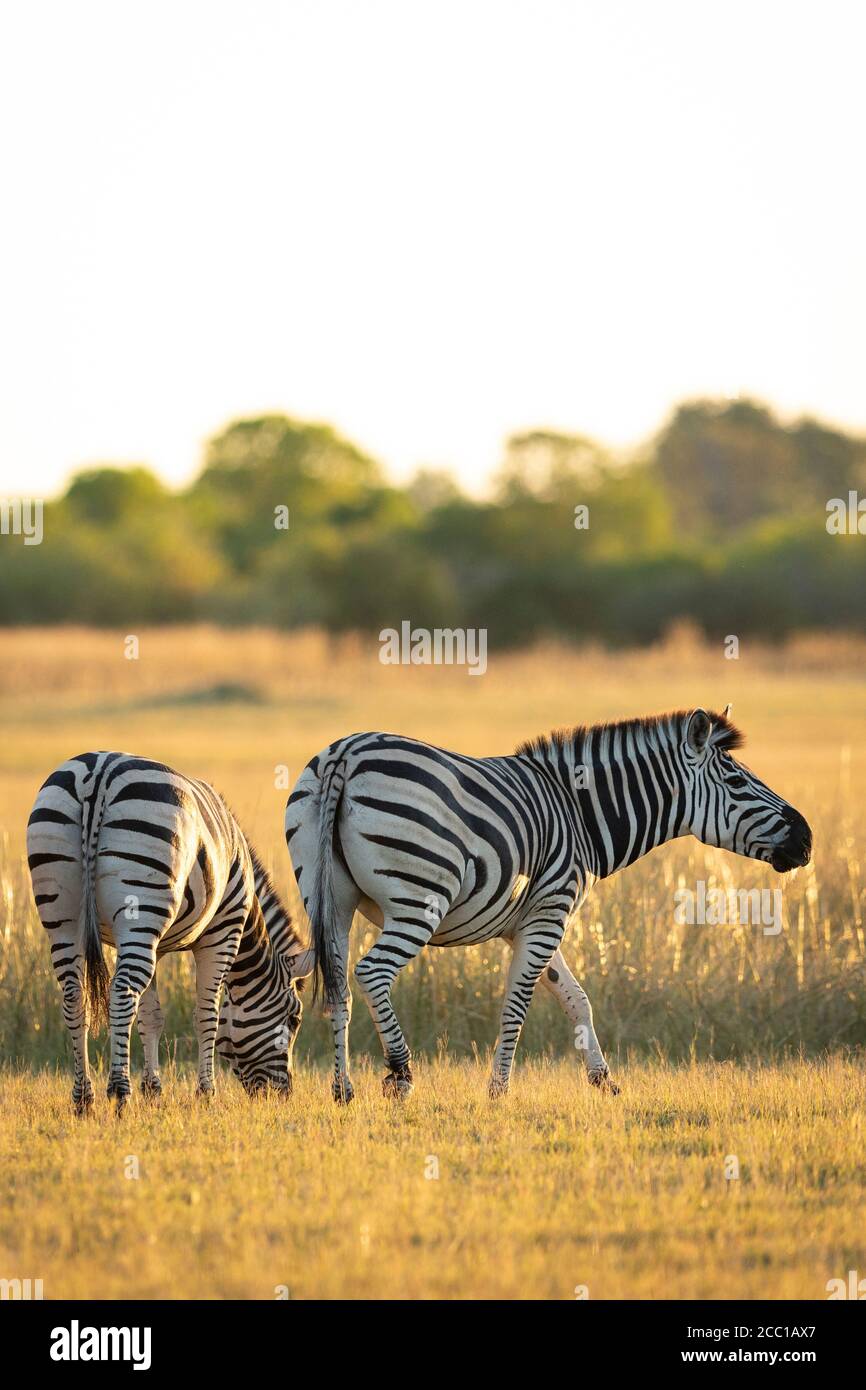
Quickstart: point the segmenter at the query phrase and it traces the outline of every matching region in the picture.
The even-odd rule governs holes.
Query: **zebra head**
[[[292,926],[291,919],[252,845],[248,844],[256,896],[241,944],[223,991],[216,1045],[219,1055],[250,1094],[268,1088],[288,1093],[292,1086],[292,1055],[294,1042],[301,1023],[302,1007],[298,989],[314,967],[314,953],[303,948]]]
[[[734,752],[744,741],[739,731],[729,721],[730,705],[721,716],[698,708],[684,720],[681,749],[688,790],[688,824],[683,827],[704,843],[771,864],[780,874],[809,863],[813,835],[804,817],[735,758]]]
[[[301,1022],[302,1004],[283,958],[278,958],[281,985],[265,999],[257,999],[233,983],[230,975],[223,992],[216,1043],[217,1052],[249,1094],[270,1089],[285,1093],[291,1090],[292,1081],[290,1064],[293,1044]]]
[[[287,1094],[292,1088],[292,1056],[294,1043],[300,1027],[303,1009],[296,982],[310,974],[313,967],[311,952],[302,950],[291,954],[272,954],[269,969],[253,981],[242,966],[231,971],[224,986],[216,1042],[217,1052],[250,1095],[270,1089]]]

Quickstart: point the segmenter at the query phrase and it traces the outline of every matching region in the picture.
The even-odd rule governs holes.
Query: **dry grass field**
[[[594,1297],[824,1298],[827,1279],[866,1269],[863,1045],[866,1039],[866,965],[863,796],[866,773],[866,646],[812,638],[780,652],[745,648],[736,661],[682,633],[643,653],[544,648],[515,656],[490,652],[488,673],[380,666],[375,642],[331,642],[320,635],[202,629],[141,631],[138,660],[124,658],[124,634],[65,629],[0,632],[0,1058],[0,1278],[43,1278],[46,1297],[275,1297],[284,1285],[292,1297],[574,1297],[578,1285]],[[311,755],[339,735],[365,728],[397,730],[473,754],[508,752],[525,737],[552,727],[730,700],[748,739],[743,759],[810,819],[816,841],[812,866],[782,881],[766,868],[683,839],[597,887],[570,930],[564,951],[593,999],[599,1035],[623,1088],[616,1100],[584,1086],[566,1022],[547,997],[535,999],[518,1055],[513,1093],[500,1105],[486,1100],[483,1067],[496,1034],[502,963],[500,947],[422,954],[394,990],[409,1041],[421,1056],[415,1095],[390,1109],[379,1092],[380,1056],[362,1004],[351,1028],[359,1100],[345,1113],[332,1105],[323,1068],[331,1029],[309,1009],[296,1050],[297,1086],[292,1100],[250,1102],[227,1075],[213,1104],[199,1107],[191,1092],[192,998],[188,960],[168,960],[159,968],[167,1011],[168,1093],[154,1109],[136,1100],[118,1123],[103,1100],[84,1124],[69,1113],[69,1063],[57,990],[26,876],[23,827],[38,784],[61,759],[89,748],[124,748],[209,779],[224,793],[287,894],[290,876],[281,831],[286,789]],[[748,925],[686,927],[674,923],[674,891],[699,879],[721,887],[783,889],[786,915],[778,936]],[[726,1157],[738,1159],[740,1177],[725,1178]]]
[[[449,1060],[419,1067],[416,1092],[403,1107],[385,1103],[379,1087],[380,1066],[356,1068],[357,1100],[345,1111],[333,1106],[324,1074],[304,1069],[291,1100],[249,1102],[237,1086],[228,1085],[209,1107],[196,1102],[189,1078],[174,1079],[159,1107],[135,1106],[118,1124],[104,1099],[83,1125],[69,1113],[67,1078],[50,1073],[5,1074],[0,1082],[3,1127],[0,1139],[0,1268],[4,1274],[43,1279],[44,1297],[239,1298],[574,1298],[584,1288],[590,1298],[826,1298],[826,1281],[864,1267],[864,1066],[840,1061],[749,1066],[640,1064],[628,1066],[623,1094],[614,1100],[581,1083],[570,1061],[524,1061],[503,1104],[487,1100],[483,1066]],[[740,1177],[725,1178],[726,1166],[734,1157]]]

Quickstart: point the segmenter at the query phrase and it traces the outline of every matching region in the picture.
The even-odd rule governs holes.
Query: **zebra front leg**
[[[296,994],[294,997],[297,1002],[297,1006],[294,1012],[290,1012],[287,1023],[287,1059],[288,1093],[293,1092],[293,1054],[294,1046],[301,1024],[303,1008]]]
[[[129,1069],[130,1036],[132,1024],[142,996],[152,981],[156,965],[155,947],[147,947],[143,943],[124,941],[118,945],[116,965],[109,992],[110,1066],[107,1095],[117,1101],[117,1114],[122,1113],[131,1092]]]
[[[386,918],[383,931],[374,946],[356,965],[354,974],[371,1014],[384,1052],[388,1073],[383,1081],[383,1094],[389,1098],[403,1098],[413,1090],[411,1054],[391,1003],[391,990],[397,974],[423,947],[430,938],[431,930],[429,924],[419,925],[401,918],[399,927]]]
[[[521,928],[511,944],[513,953],[507,977],[499,1033],[488,1090],[492,1099],[505,1094],[509,1086],[514,1056],[525,1019],[538,980],[562,938],[563,924],[537,918]]]
[[[196,998],[195,1021],[199,1058],[198,1065],[197,1094],[201,1097],[211,1097],[214,1092],[214,1052],[219,1019],[219,999],[225,977],[231,964],[237,955],[242,933],[242,923],[238,922],[227,936],[223,931],[212,941],[206,933],[193,948],[196,971]]]
[[[560,948],[554,954],[541,976],[541,983],[556,999],[571,1022],[574,1032],[574,1044],[582,1057],[590,1083],[604,1088],[612,1094],[619,1094],[619,1089],[611,1079],[611,1074],[594,1029],[592,1008],[585,992],[566,964]]]
[[[141,1092],[148,1097],[160,1096],[162,1090],[159,1072],[159,1046],[164,1024],[164,1018],[158,994],[156,974],[141,997],[137,1018],[137,1025],[144,1052],[144,1068],[141,1083]]]

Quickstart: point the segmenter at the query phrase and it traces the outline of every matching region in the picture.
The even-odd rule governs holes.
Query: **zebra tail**
[[[91,826],[87,827],[86,804],[82,830],[82,905],[85,970],[84,984],[88,1023],[95,1031],[103,1020],[108,1021],[110,976],[105,962],[95,895],[94,877],[99,835],[105,799],[99,795],[101,788],[98,782],[93,794]]]
[[[343,984],[337,945],[337,918],[334,882],[333,843],[335,821],[345,782],[345,765],[341,760],[327,766],[324,774],[319,810],[319,836],[316,873],[314,881],[309,914],[316,962],[313,997],[315,1002],[322,990],[326,1009],[341,1001]]]

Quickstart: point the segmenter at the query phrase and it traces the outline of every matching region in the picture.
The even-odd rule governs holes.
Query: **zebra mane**
[[[257,894],[262,915],[262,923],[270,939],[273,929],[273,909],[277,908],[281,914],[287,933],[287,941],[277,948],[284,950],[288,942],[292,942],[298,950],[302,949],[302,943],[296,931],[289,911],[275,887],[270,876],[261,859],[251,842],[247,838],[247,843],[254,872],[264,882],[264,891]],[[303,990],[306,979],[297,979],[294,986],[298,991]]]
[[[253,845],[249,839],[245,837],[246,838],[252,864],[255,872],[261,877],[265,884],[267,889],[279,903],[279,896],[274,886],[269,873],[265,867],[261,858]]]
[[[617,721],[606,721],[593,725],[578,725],[554,730],[521,743],[515,751],[516,755],[543,757],[567,748],[580,748],[591,735],[611,731],[627,734],[652,736],[684,729],[692,710],[678,710],[669,713]],[[713,746],[727,752],[743,747],[745,736],[724,714],[709,709],[707,713],[712,725],[711,742]]]

